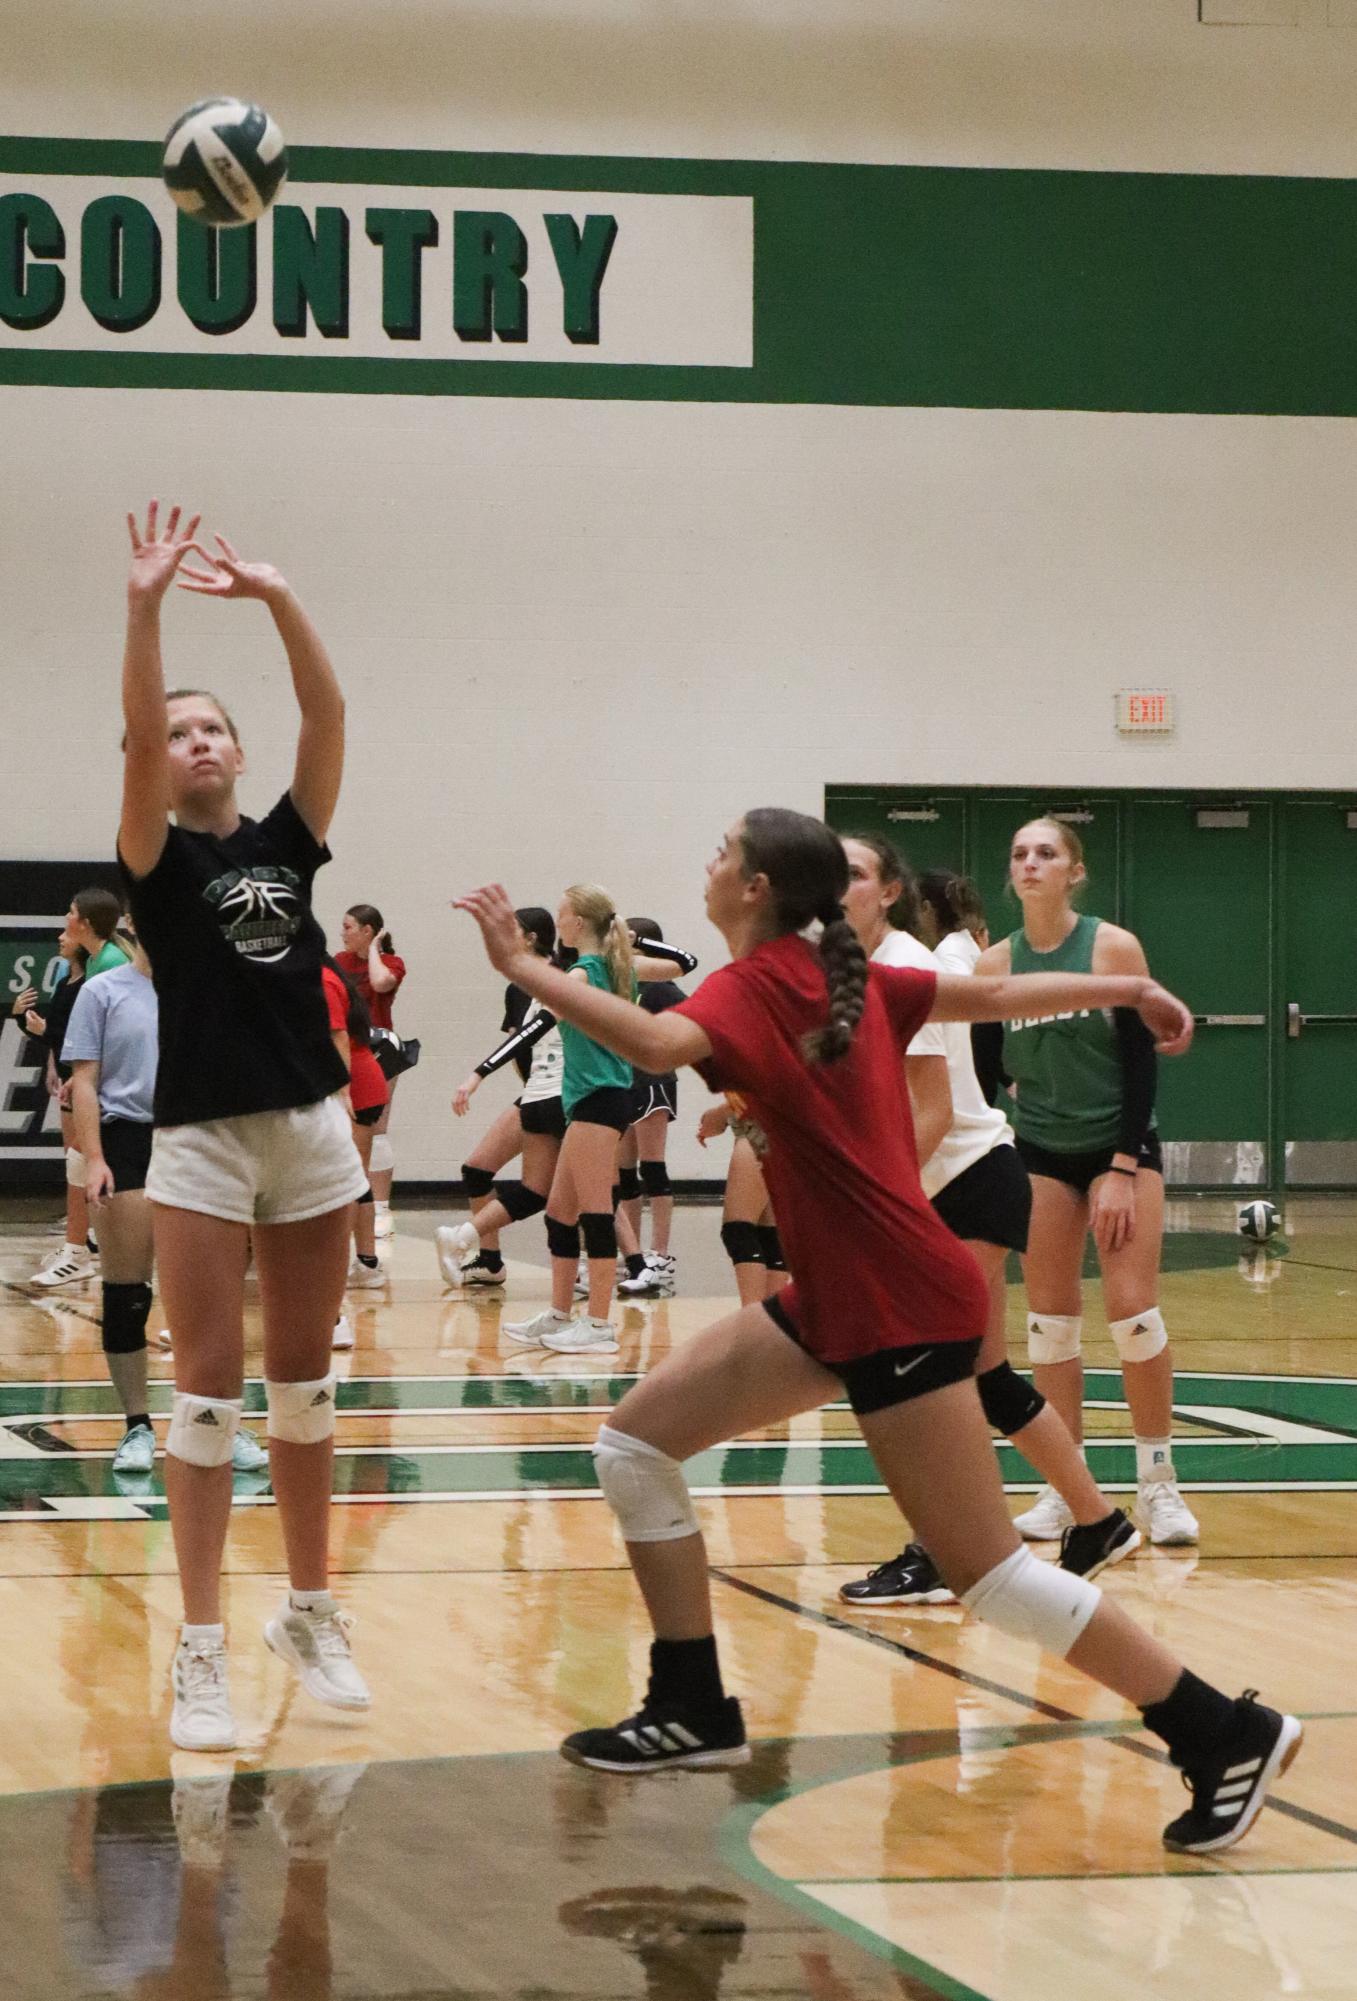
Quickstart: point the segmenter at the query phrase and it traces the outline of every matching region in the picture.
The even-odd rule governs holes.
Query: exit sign
[[[1116,727],[1122,734],[1171,733],[1175,725],[1174,696],[1167,690],[1131,690],[1118,692],[1116,696]]]

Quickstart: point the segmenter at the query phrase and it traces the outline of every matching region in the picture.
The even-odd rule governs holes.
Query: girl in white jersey
[[[1004,1116],[985,1102],[976,1078],[967,1027],[960,1023],[928,1022],[911,1041],[904,1062],[914,1115],[922,1184],[938,1215],[978,1258],[990,1289],[988,1326],[977,1366],[977,1386],[986,1415],[1066,1498],[1074,1520],[1062,1543],[1061,1564],[1090,1577],[1134,1551],[1141,1538],[1127,1518],[1100,1493],[1059,1414],[1008,1363],[1005,1334],[1006,1300],[1005,1268],[1009,1251],[1025,1251],[1032,1193]],[[941,960],[903,925],[920,923],[919,901],[910,872],[890,844],[871,838],[847,838],[844,842],[851,877],[843,908],[870,960],[938,972]],[[841,1588],[841,1597],[853,1603],[943,1603],[953,1598],[923,1546],[911,1542],[900,1556]]]

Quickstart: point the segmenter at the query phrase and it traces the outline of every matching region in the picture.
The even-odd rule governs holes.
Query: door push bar
[[[1261,1013],[1225,1014],[1211,1014],[1195,1014],[1193,1018],[1195,1026],[1214,1027],[1266,1027],[1266,1015]]]
[[[1357,1013],[1303,1013],[1299,1003],[1293,1002],[1287,1004],[1287,1034],[1289,1039],[1298,1039],[1304,1027],[1320,1025],[1357,1025]]]

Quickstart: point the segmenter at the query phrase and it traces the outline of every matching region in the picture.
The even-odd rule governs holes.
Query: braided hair
[[[818,945],[828,988],[828,1020],[804,1038],[803,1047],[809,1061],[832,1064],[848,1052],[865,1004],[868,975],[867,957],[841,906],[849,881],[848,861],[838,836],[822,822],[788,809],[759,808],[745,815],[740,834],[747,874],[765,874],[772,892],[774,913],[780,932],[799,932],[816,920],[822,927]]]

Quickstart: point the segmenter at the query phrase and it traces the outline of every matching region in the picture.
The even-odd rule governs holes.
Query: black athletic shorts
[[[602,1087],[588,1094],[577,1102],[567,1115],[567,1124],[586,1123],[609,1127],[620,1134],[634,1121],[635,1089],[629,1085],[624,1087]]]
[[[671,1072],[662,1074],[637,1073],[633,1086],[634,1096],[633,1123],[638,1123],[653,1112],[663,1111],[671,1121],[677,1119],[677,1073]]]
[[[979,1338],[890,1348],[846,1361],[832,1361],[816,1355],[815,1359],[843,1381],[850,1407],[859,1417],[898,1405],[955,1382],[973,1378],[982,1343]],[[778,1293],[762,1301],[763,1308],[780,1330],[802,1348],[806,1345]]]
[[[151,1122],[114,1119],[100,1122],[100,1143],[103,1156],[114,1177],[115,1195],[144,1189],[147,1171],[150,1161],[154,1128]]]
[[[520,1121],[523,1132],[563,1140],[566,1124],[562,1098],[558,1096],[526,1102],[519,1100]]]
[[[353,1123],[364,1128],[377,1126],[389,1101],[366,1107],[353,1113]]]
[[[1036,1145],[1019,1135],[1016,1142],[1018,1153],[1030,1174],[1044,1176],[1064,1183],[1082,1196],[1088,1193],[1093,1182],[1108,1171],[1118,1147],[1110,1147],[1089,1153],[1068,1153],[1049,1150]],[[1162,1151],[1158,1135],[1151,1132],[1144,1141],[1137,1157],[1137,1166],[1163,1176]]]
[[[1014,1145],[1003,1141],[944,1187],[931,1201],[935,1212],[957,1238],[988,1243],[1021,1253],[1027,1250],[1032,1201],[1029,1174]]]

